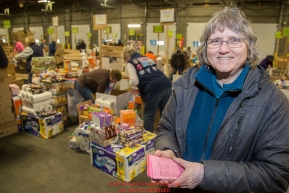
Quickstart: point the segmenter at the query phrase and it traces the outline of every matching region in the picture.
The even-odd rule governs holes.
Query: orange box
[[[132,101],[129,101],[128,104],[128,108],[131,109],[135,109],[137,106],[136,102]]]
[[[135,96],[135,103],[139,104],[143,104],[141,103],[143,102],[140,95],[136,95],[138,96]]]

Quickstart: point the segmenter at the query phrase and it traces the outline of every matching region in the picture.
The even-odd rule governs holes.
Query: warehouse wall
[[[69,42],[71,43],[75,40],[71,31],[71,26],[82,25],[89,25],[92,33],[91,42],[94,43],[99,44],[98,35],[98,31],[92,31],[92,16],[95,14],[107,14],[108,24],[120,24],[120,33],[116,39],[116,41],[120,38],[124,44],[129,40],[127,23],[139,23],[143,24],[140,28],[136,28],[136,34],[142,34],[146,35],[142,39],[143,42],[147,42],[147,32],[146,28],[148,23],[160,23],[160,9],[162,8],[157,2],[155,6],[147,6],[144,0],[144,4],[138,4],[126,3],[116,9],[107,9],[95,10],[93,7],[84,9],[65,9],[55,12],[37,12],[22,14],[21,13],[8,16],[0,15],[0,23],[7,19],[11,21],[11,28],[17,28],[29,29],[31,27],[43,27],[43,37],[49,40],[49,35],[47,31],[47,28],[52,25],[52,17],[57,15],[59,18],[59,25],[64,26],[64,30],[70,32]],[[204,23],[208,21],[215,12],[224,8],[224,5],[209,5],[206,9],[204,5],[186,6],[180,2],[179,4],[175,5],[175,12],[176,34],[182,34],[186,41],[189,38],[187,32],[188,28],[188,23]],[[281,21],[280,19],[281,6],[277,4],[263,5],[261,6],[251,6],[241,5],[240,8],[243,9],[248,18],[254,23],[259,23],[278,24],[279,22],[287,20],[287,11],[282,14]],[[280,45],[282,48],[282,41],[281,41]],[[286,5],[283,9],[287,9]],[[285,50],[281,48],[280,51]],[[9,32],[12,33],[10,28]],[[175,45],[177,42],[175,39]],[[185,46],[187,44],[185,40]]]

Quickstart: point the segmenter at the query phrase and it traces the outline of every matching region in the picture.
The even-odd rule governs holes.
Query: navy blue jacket
[[[143,101],[149,100],[150,99],[158,93],[168,88],[172,87],[171,81],[164,75],[162,71],[159,70],[155,62],[151,59],[138,53],[135,53],[128,62],[129,63],[130,63],[135,67],[136,71],[139,81],[138,88]]]

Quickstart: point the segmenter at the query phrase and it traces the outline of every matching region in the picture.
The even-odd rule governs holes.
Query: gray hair
[[[133,47],[128,45],[124,47],[122,52],[121,57],[126,61],[134,54],[139,52]]]
[[[238,8],[234,6],[229,6],[231,7],[226,7],[222,10],[215,13],[212,18],[208,21],[204,29],[203,35],[200,38],[201,45],[197,49],[198,58],[201,64],[209,64],[207,56],[207,41],[210,36],[214,33],[215,29],[222,31],[227,28],[233,31],[241,37],[244,38],[248,48],[248,57],[246,63],[248,63],[252,66],[255,66],[259,64],[261,57],[261,53],[259,48],[257,44],[256,45],[257,38],[254,33],[252,28],[251,23],[246,17],[243,11]]]

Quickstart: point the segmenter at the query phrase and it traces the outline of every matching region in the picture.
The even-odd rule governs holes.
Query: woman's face
[[[210,64],[216,71],[218,80],[226,80],[230,82],[232,82],[238,77],[240,70],[243,66],[247,59],[248,55],[248,49],[246,44],[245,41],[242,41],[242,45],[240,47],[234,48],[228,47],[230,46],[226,43],[228,42],[223,42],[219,48],[208,48],[207,46],[207,54],[208,60]],[[224,41],[228,41],[228,39],[235,38],[243,38],[241,37],[231,30],[227,28],[225,28],[223,32],[222,32],[217,29],[215,31],[209,38],[209,40],[216,39],[220,39]]]

